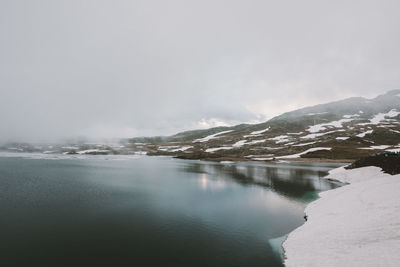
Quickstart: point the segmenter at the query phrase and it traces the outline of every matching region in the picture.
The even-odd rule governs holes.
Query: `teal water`
[[[242,163],[224,164],[157,157],[140,157],[134,158],[120,157],[95,156],[84,159],[65,158],[53,159],[0,157],[0,266],[282,266],[282,260],[277,254],[276,238],[284,236],[302,224],[305,205],[315,197],[318,192],[339,186],[322,178],[335,164],[288,163],[272,164]]]

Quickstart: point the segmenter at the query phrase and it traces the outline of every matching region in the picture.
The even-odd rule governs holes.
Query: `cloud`
[[[400,22],[397,12],[400,4],[396,1],[194,1],[133,1],[23,0],[5,0],[0,2],[0,124],[2,128],[0,139],[44,140],[86,135],[90,137],[169,134],[192,127],[254,121],[270,117],[295,108],[360,95],[371,97],[391,89],[399,88],[400,37],[398,33]]]

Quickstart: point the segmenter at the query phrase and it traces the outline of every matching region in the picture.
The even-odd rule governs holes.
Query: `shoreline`
[[[135,154],[71,154],[53,153],[31,152],[18,152],[0,151],[0,153],[4,155],[6,154],[14,156],[35,155],[43,155],[44,157],[59,156],[77,156],[75,157],[84,156],[89,156],[93,157],[100,156],[111,156],[115,157],[122,156],[138,156],[161,157],[168,157],[186,160],[195,160],[215,162],[246,162],[269,163],[273,163],[286,161],[295,162],[307,162],[330,163],[341,163],[345,164],[352,163],[356,160],[348,159],[338,159],[316,158],[286,158],[288,159],[283,158],[274,160],[255,160],[250,158],[240,157],[226,157],[210,158],[206,157],[202,158],[192,158],[184,157],[173,155],[157,155]]]
[[[309,204],[305,210],[307,221],[301,226],[290,233],[282,245],[285,253],[284,266],[394,266],[398,266],[400,262],[400,219],[398,215],[400,211],[400,199],[397,194],[400,190],[400,175],[391,175],[384,173],[377,167],[366,167],[346,170],[342,167],[330,171],[328,176],[323,178],[335,180],[346,184],[341,187],[320,193],[320,198]]]

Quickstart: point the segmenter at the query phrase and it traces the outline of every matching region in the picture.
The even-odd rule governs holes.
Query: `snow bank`
[[[365,167],[351,170],[341,168],[333,170],[327,178],[335,179],[350,184],[336,189],[320,193],[321,198],[308,205],[305,211],[308,217],[307,223],[293,231],[283,245],[287,259],[285,261],[286,266],[400,266],[400,198],[398,192],[400,192],[400,175],[393,176],[383,173],[379,167]]]

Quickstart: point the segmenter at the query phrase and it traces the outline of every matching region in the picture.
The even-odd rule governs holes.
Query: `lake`
[[[304,207],[316,198],[318,192],[334,188],[340,185],[323,179],[329,170],[338,166],[338,164],[306,163],[219,163],[173,159],[168,157],[126,156],[89,156],[78,158],[71,156],[30,156],[19,157],[6,155],[0,158],[0,266],[282,266],[282,260],[279,254],[280,243],[288,233],[304,223]]]

